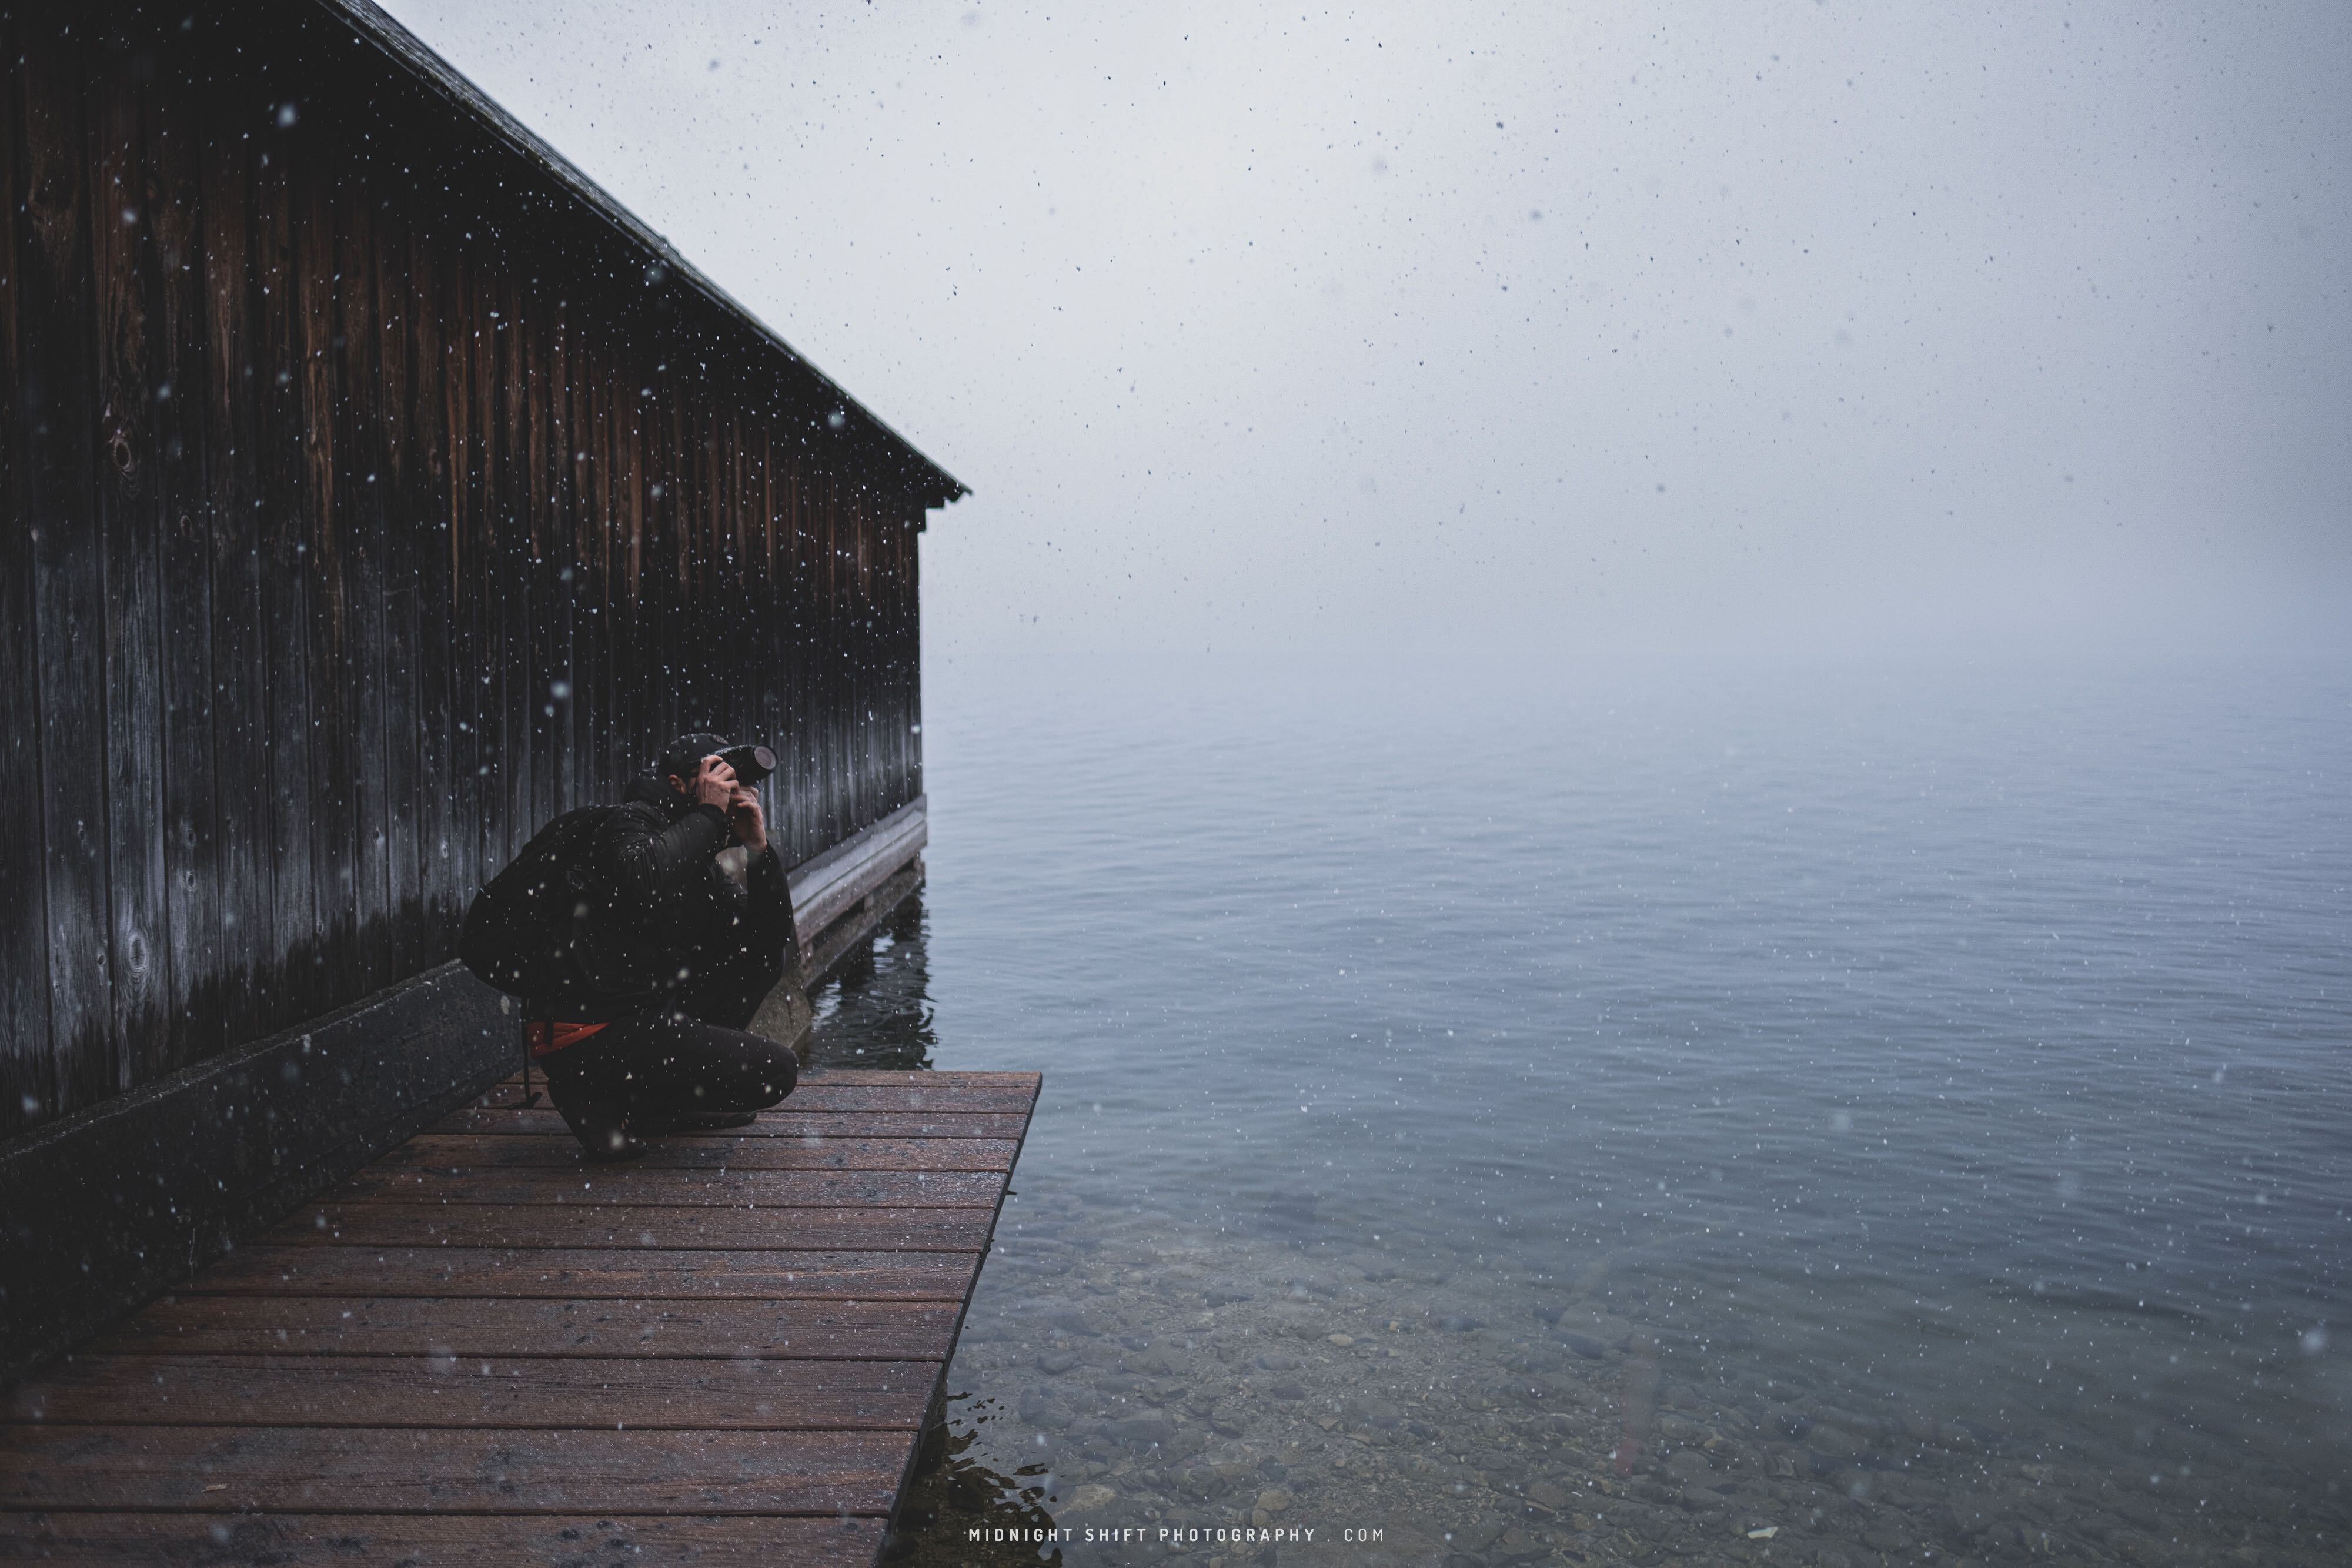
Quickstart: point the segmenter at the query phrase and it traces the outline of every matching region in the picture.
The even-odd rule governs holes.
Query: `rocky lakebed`
[[[1347,1245],[1213,1230],[1139,1233],[1075,1199],[1044,1193],[1009,1206],[952,1369],[949,1441],[910,1494],[890,1554],[903,1563],[1148,1562],[1180,1553],[1207,1568],[1316,1563],[1500,1568],[1543,1563],[1799,1564],[1819,1568],[1906,1563],[2315,1564],[2345,1561],[2348,1529],[2340,1490],[2286,1469],[2178,1477],[2122,1454],[2098,1463],[2045,1433],[1999,1430],[1924,1411],[1874,1407],[1856,1389],[1770,1374],[1746,1326],[1595,1262],[1571,1281],[1516,1281],[1490,1269]]]

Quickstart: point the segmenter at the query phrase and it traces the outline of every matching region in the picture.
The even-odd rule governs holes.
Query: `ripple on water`
[[[819,1000],[818,1053],[856,1065],[1042,1066],[1047,1088],[953,1371],[953,1455],[918,1487],[897,1552],[971,1561],[961,1521],[1381,1524],[1397,1561],[1852,1562],[1914,1559],[2316,1562],[2339,1550],[2352,1448],[2339,1203],[2352,1184],[2339,974],[2352,935],[2352,737],[2340,689],[2210,678],[1985,693],[1884,687],[1804,697],[1742,690],[1559,709],[1511,726],[1467,711],[1378,726],[1242,702],[992,726],[983,713],[934,721],[932,883],[877,952]]]

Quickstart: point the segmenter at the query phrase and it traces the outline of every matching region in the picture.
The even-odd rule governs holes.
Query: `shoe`
[[[614,1163],[635,1159],[645,1155],[648,1146],[645,1140],[621,1128],[607,1129],[593,1136],[580,1135],[586,1158],[598,1163]]]
[[[551,1078],[548,1082],[548,1098],[580,1143],[587,1158],[600,1164],[636,1159],[646,1152],[646,1144],[628,1127],[625,1109],[592,1099],[572,1081]]]
[[[732,1112],[682,1113],[665,1118],[632,1118],[628,1132],[647,1136],[721,1131],[750,1125],[756,1120],[757,1113],[753,1111]]]

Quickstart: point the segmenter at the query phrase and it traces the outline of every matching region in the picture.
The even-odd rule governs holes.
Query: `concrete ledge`
[[[925,873],[919,857],[893,872],[882,883],[833,922],[803,954],[790,973],[773,988],[750,1023],[751,1031],[799,1048],[812,1027],[814,1015],[810,995],[892,915],[894,911],[922,886]]]
[[[0,1150],[0,1386],[13,1382],[285,1214],[488,1088],[514,1066],[517,1035],[499,996],[453,962],[282,1033],[222,1054],[39,1129]]]
[[[832,926],[845,915],[862,905],[876,890],[919,855],[928,843],[926,796],[919,796],[906,806],[793,869],[787,874],[794,907],[794,919],[804,961],[811,959]],[[822,973],[822,965],[808,967],[812,978]]]
[[[853,949],[872,936],[898,906],[922,886],[926,874],[922,861],[919,858],[899,866],[818,936],[803,967],[808,988],[816,988],[850,956]]]

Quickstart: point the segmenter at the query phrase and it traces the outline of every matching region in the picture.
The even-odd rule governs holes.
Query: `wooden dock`
[[[938,1418],[945,1375],[1039,1091],[1035,1072],[813,1072],[782,1106],[737,1133],[663,1138],[637,1163],[590,1166],[551,1110],[516,1108],[512,1085],[411,1141],[0,1402],[0,1562],[499,1564],[702,1562],[866,1565],[877,1560],[928,1423]]]

